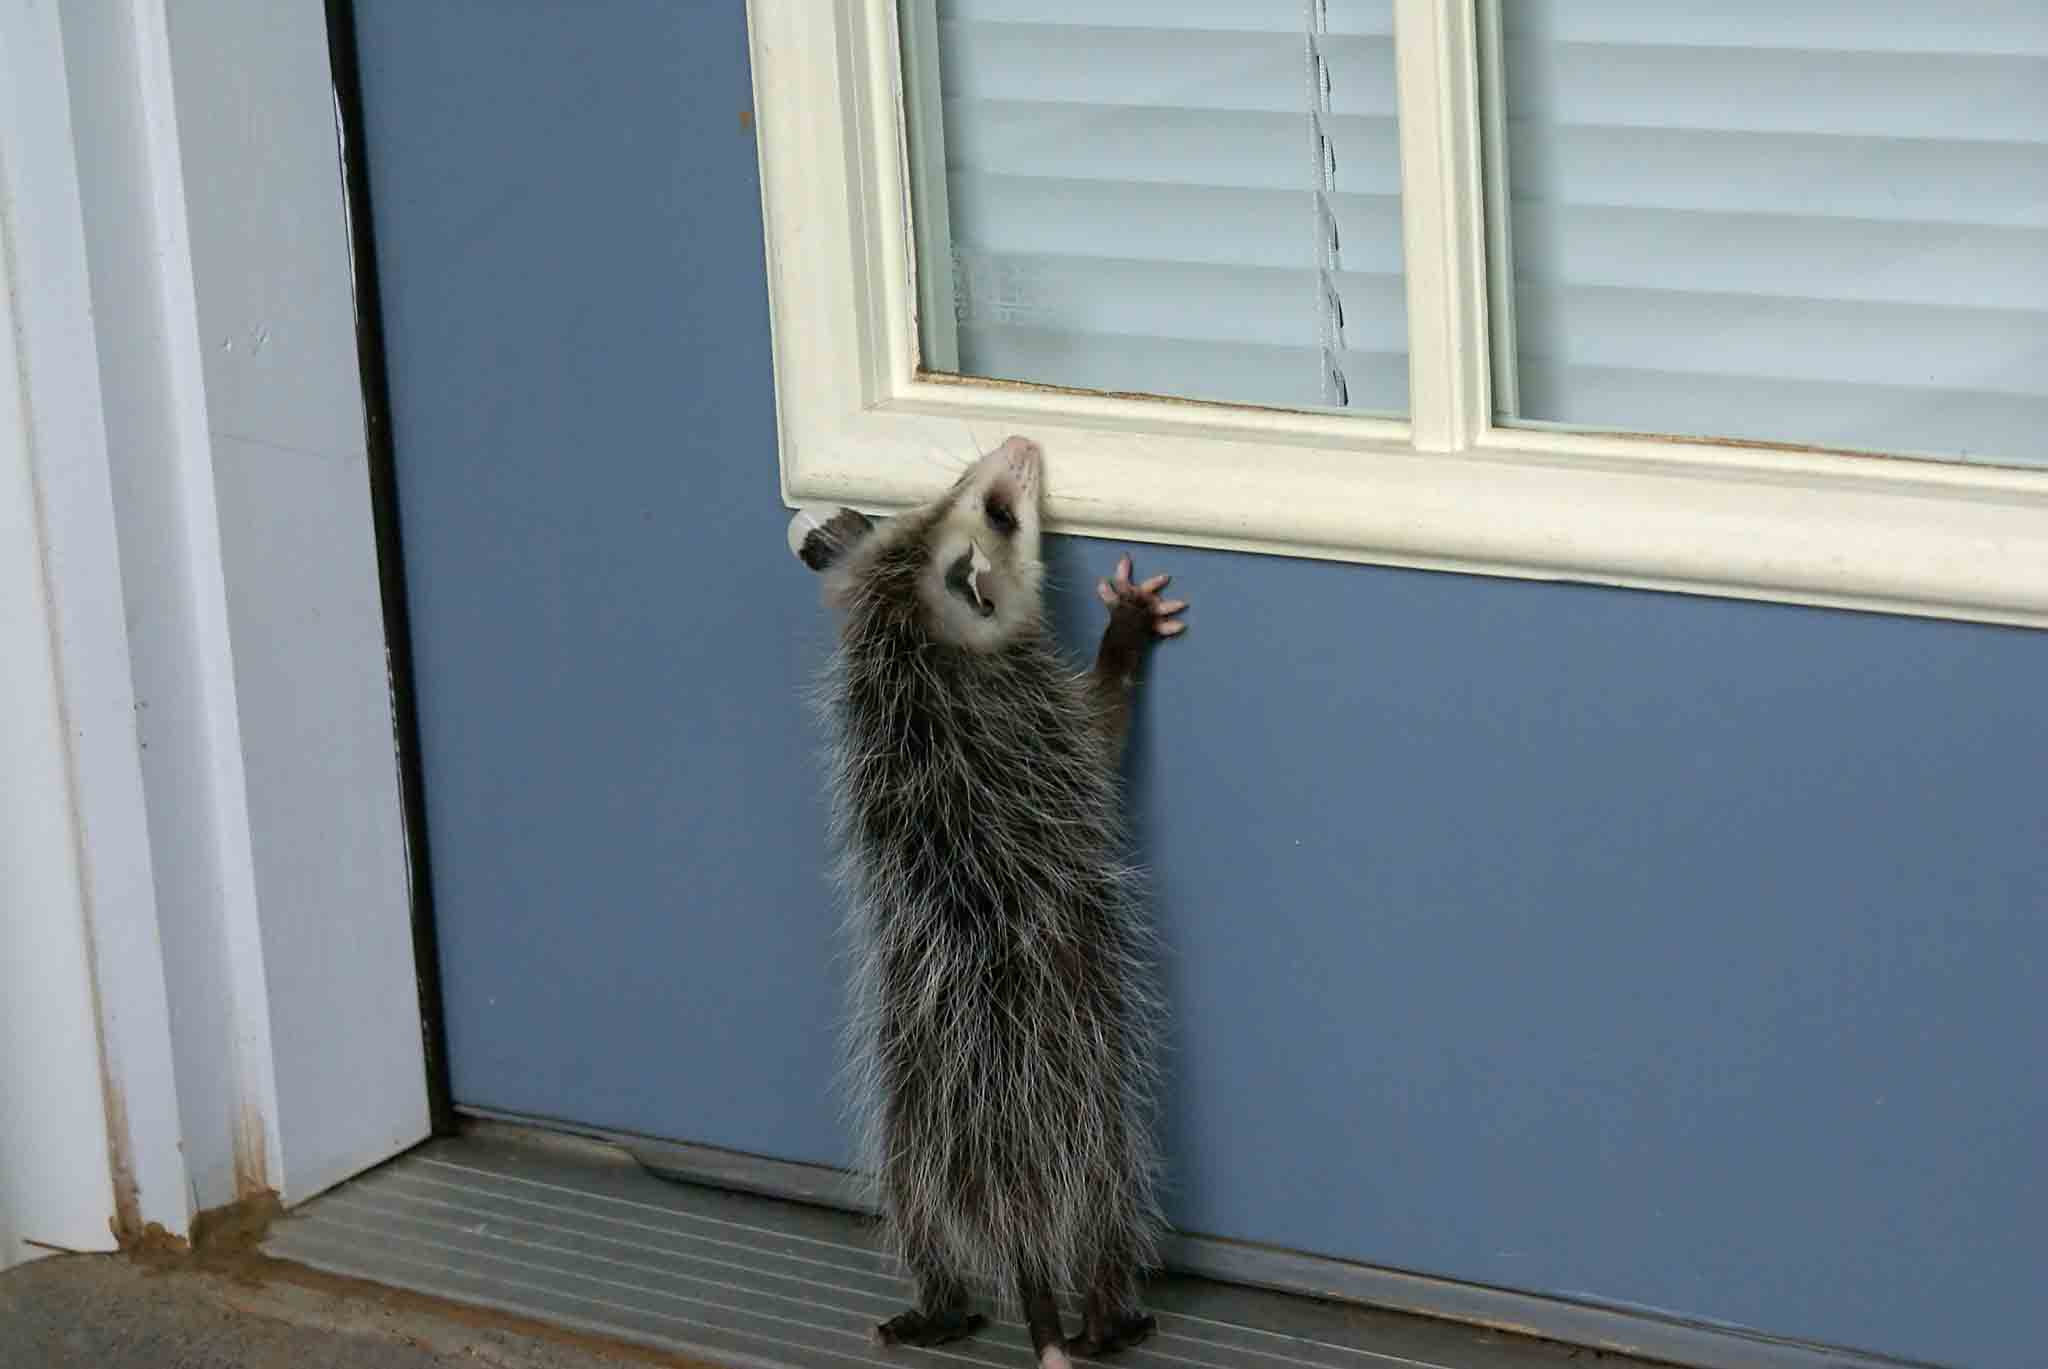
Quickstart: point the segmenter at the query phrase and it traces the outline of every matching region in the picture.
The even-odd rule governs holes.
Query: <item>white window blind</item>
[[[1839,0],[1724,0],[1714,5],[1667,5],[1628,0],[1498,0],[1505,143],[1492,149],[1508,186],[1507,293],[1495,288],[1496,392],[1505,419],[2048,464],[2048,4],[2038,0],[1949,0],[1941,4]]]
[[[1261,405],[1404,413],[1408,393],[1391,0],[903,0],[904,62],[927,369],[983,377]]]

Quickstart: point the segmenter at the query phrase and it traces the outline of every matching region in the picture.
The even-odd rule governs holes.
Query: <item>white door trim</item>
[[[48,662],[64,748],[63,791],[47,795],[69,817],[69,839],[40,853],[77,899],[69,910],[87,947],[87,989],[97,1022],[104,1139],[91,1149],[84,1137],[64,1138],[76,1161],[96,1150],[110,1164],[115,1225],[138,1235],[150,1221],[180,1231],[189,1215],[139,746],[94,319],[89,291],[79,161],[71,116],[71,78],[55,7],[10,5],[3,13],[7,79],[0,100],[0,214],[4,214],[20,419],[16,430],[29,475],[46,602],[47,642],[10,644],[8,658]]]
[[[0,1268],[44,1248],[103,1248],[152,1224],[184,1236],[195,1211],[271,1191],[294,1203],[413,1144],[429,1131],[406,859],[371,509],[348,234],[323,6],[318,0],[142,0],[118,7],[0,3],[0,280],[8,306],[0,394],[0,524],[32,533],[0,562],[0,656],[29,703],[42,679],[50,707],[0,729],[6,756],[62,760],[9,774],[10,797],[64,839],[0,844],[0,1002],[37,1005],[37,1020],[0,1010],[0,1090],[38,1089],[32,1107],[0,1106]],[[90,1025],[90,1057],[63,1023]]]

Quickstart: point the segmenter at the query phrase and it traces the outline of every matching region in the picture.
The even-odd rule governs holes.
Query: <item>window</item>
[[[888,509],[929,495],[967,455],[1018,429],[1046,443],[1053,524],[1074,531],[1312,556],[2048,625],[2048,20],[2039,6],[1989,0],[1937,9],[1791,0],[1683,8],[1596,0],[828,0],[799,6],[755,0],[751,13],[786,497]]]
[[[1488,149],[1496,249],[1491,260],[1496,410],[1499,421],[1759,439],[2020,465],[2048,466],[2048,6],[2035,3],[1861,6],[1842,0],[1779,0],[1707,7],[1642,4],[1631,0],[1507,0],[1481,42],[1502,133]]]
[[[1071,0],[900,0],[920,305],[920,358],[930,371],[1287,408],[1404,414],[1409,405],[1392,0],[1297,4],[1227,0],[1201,5],[1142,0],[1080,5]]]

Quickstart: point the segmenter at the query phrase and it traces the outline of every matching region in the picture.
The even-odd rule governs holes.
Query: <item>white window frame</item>
[[[1407,421],[1297,413],[945,376],[920,370],[911,186],[895,0],[749,0],[784,497],[790,505],[831,500],[878,512],[911,505],[944,485],[963,458],[1017,429],[1042,441],[1049,456],[1048,520],[1058,531],[1378,564],[1590,583],[2048,627],[2048,471],[1943,463],[1768,443],[1505,428],[1493,424],[1479,80],[1479,4],[1472,0],[1395,0],[1411,387]]]

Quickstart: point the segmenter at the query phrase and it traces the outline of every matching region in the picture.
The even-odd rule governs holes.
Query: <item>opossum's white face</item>
[[[996,650],[1018,629],[1038,620],[1043,572],[1040,550],[1041,451],[1035,442],[1013,436],[970,468],[942,501],[942,511],[930,534],[932,557],[923,574],[922,592],[934,612],[936,630],[943,639],[979,650]]]

